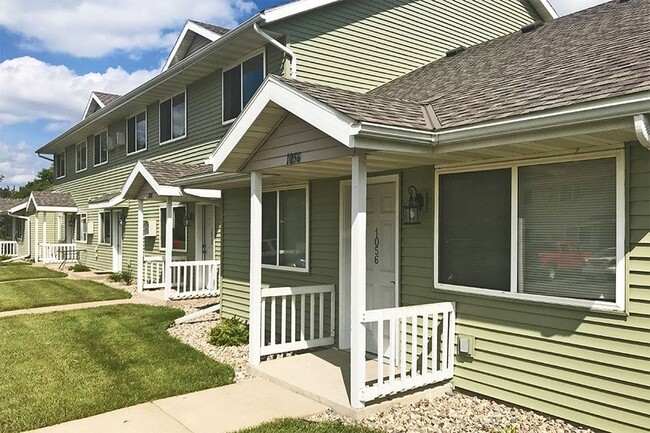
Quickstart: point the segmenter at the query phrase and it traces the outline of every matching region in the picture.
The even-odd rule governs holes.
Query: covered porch
[[[23,213],[26,206],[26,200],[16,199],[0,199],[0,257],[6,260],[11,260],[16,258],[29,256],[27,245],[29,244],[29,218],[19,215],[19,213]],[[27,233],[27,238],[25,241],[25,233]]]

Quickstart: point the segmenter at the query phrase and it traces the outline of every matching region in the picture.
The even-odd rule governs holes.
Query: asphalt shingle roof
[[[154,178],[159,185],[172,185],[174,181],[184,177],[206,174],[212,172],[212,165],[197,165],[174,163],[161,161],[141,160],[141,162],[144,167]]]
[[[121,95],[107,93],[95,91],[93,92],[104,105],[107,105],[113,102],[121,97]]]
[[[120,192],[111,192],[104,194],[89,200],[88,203],[91,204],[101,203],[109,201],[114,198],[120,195]]]
[[[5,213],[6,213],[12,208],[18,205],[27,201],[26,199],[18,199],[4,198],[0,198],[0,214]]]
[[[37,206],[60,207],[75,207],[77,206],[71,194],[66,192],[58,192],[49,190],[47,191],[33,191],[32,193]]]
[[[229,29],[222,27],[194,20],[188,20],[217,34],[222,35],[226,34],[229,30]]]

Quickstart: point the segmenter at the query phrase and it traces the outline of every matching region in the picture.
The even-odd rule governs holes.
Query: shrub
[[[89,266],[80,263],[76,263],[68,268],[70,271],[75,272],[87,272],[91,270]]]
[[[210,331],[208,338],[208,343],[218,346],[239,346],[248,344],[249,338],[249,330],[247,322],[237,317],[222,319],[221,322]]]
[[[126,270],[119,272],[113,273],[108,276],[108,280],[114,282],[122,282],[127,285],[133,284],[135,278],[131,270],[130,263]]]

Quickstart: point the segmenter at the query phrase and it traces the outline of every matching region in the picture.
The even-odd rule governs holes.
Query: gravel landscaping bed
[[[171,326],[168,331],[172,336],[202,352],[216,361],[230,365],[235,369],[235,382],[251,379],[248,367],[248,346],[228,347],[218,347],[208,343],[207,338],[209,331],[219,323],[218,313],[211,313],[191,322]],[[187,314],[196,311],[196,307],[189,305],[180,306]]]

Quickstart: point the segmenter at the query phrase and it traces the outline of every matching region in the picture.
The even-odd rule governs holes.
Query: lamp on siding
[[[415,186],[410,186],[408,189],[409,194],[409,198],[407,202],[402,206],[402,221],[403,225],[413,225],[420,224],[420,212],[424,205],[424,199],[423,195],[418,192]]]

